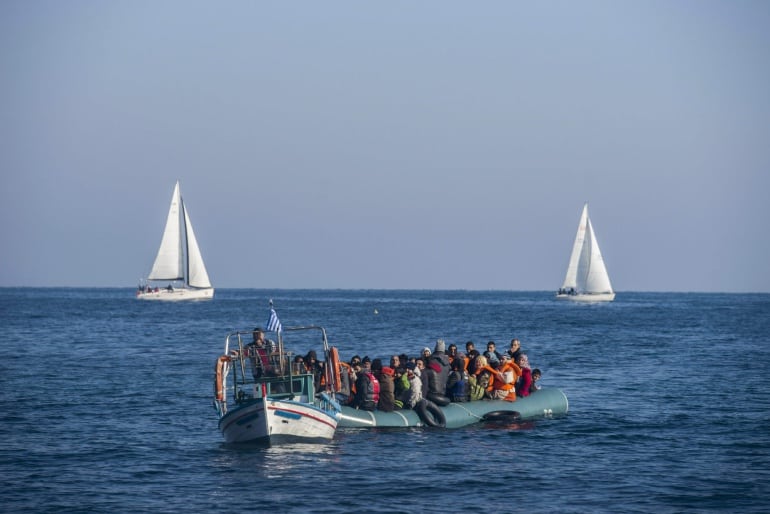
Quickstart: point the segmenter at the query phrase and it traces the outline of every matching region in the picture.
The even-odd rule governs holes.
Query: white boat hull
[[[603,293],[581,294],[556,294],[556,300],[568,300],[578,302],[608,302],[613,301],[615,297],[615,292],[611,293]]]
[[[136,297],[141,300],[160,301],[173,301],[196,300],[205,300],[212,299],[214,295],[214,288],[196,289],[180,288],[170,291],[164,288],[162,288],[157,291],[138,291]]]
[[[220,420],[219,427],[227,443],[259,442],[269,444],[287,442],[327,442],[333,439],[337,426],[338,420],[336,416],[310,404],[287,400],[275,400],[268,398],[265,403],[261,398],[227,412]]]

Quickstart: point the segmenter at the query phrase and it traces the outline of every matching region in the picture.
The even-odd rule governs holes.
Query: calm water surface
[[[550,292],[279,290],[218,290],[214,301],[176,305],[135,301],[131,289],[0,289],[1,352],[0,383],[5,387],[0,402],[0,499],[6,512],[202,511],[349,512],[456,512],[460,511],[539,512],[768,512],[770,508],[770,295],[619,293],[615,302],[604,305],[579,305],[554,301]],[[284,325],[322,324],[345,360],[357,353],[387,359],[393,352],[415,354],[441,337],[462,347],[468,339],[480,344],[492,339],[505,349],[513,335],[520,338],[533,366],[543,369],[543,384],[562,388],[570,400],[570,413],[564,417],[510,425],[481,424],[462,429],[340,430],[332,444],[266,448],[223,445],[211,399],[213,366],[227,331],[265,324],[270,297]]]

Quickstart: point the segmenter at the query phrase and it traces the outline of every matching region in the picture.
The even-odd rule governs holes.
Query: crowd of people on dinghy
[[[382,359],[355,355],[348,361],[339,361],[339,391],[336,396],[340,403],[358,409],[389,412],[399,409],[413,409],[423,398],[441,406],[454,402],[462,402],[497,399],[512,402],[518,398],[527,396],[539,390],[540,370],[531,368],[527,355],[522,351],[519,339],[513,338],[507,351],[499,352],[494,341],[488,341],[485,351],[479,352],[472,341],[465,343],[465,353],[460,352],[455,344],[446,345],[444,339],[437,339],[433,351],[426,346],[418,356],[410,357],[405,354],[392,355],[386,364]],[[304,356],[296,356],[294,362],[295,372],[311,373],[315,376],[316,390],[322,390],[325,385],[325,366],[329,363],[319,361],[316,352],[311,350]]]

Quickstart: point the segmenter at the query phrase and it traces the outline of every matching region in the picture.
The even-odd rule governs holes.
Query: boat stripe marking
[[[302,417],[306,417],[318,421],[336,429],[337,424],[336,419],[331,416],[327,416],[335,419],[335,423],[330,423],[328,420],[320,418],[320,417],[294,410],[283,408],[285,407],[277,407],[270,405],[272,406],[267,407],[271,410],[279,411],[283,411],[296,414]]]

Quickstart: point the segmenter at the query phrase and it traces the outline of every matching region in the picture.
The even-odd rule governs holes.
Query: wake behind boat
[[[214,404],[219,416],[219,429],[227,443],[256,443],[270,445],[296,442],[323,443],[333,439],[337,427],[340,408],[334,396],[335,377],[326,371],[324,391],[320,391],[313,374],[293,365],[291,352],[285,350],[283,333],[291,333],[294,339],[302,339],[301,335],[321,336],[326,361],[331,363],[336,351],[329,347],[325,329],[319,326],[288,327],[282,330],[273,309],[268,325],[274,331],[239,331],[228,334],[225,340],[224,354],[217,359],[214,390],[215,396]],[[318,340],[306,338],[304,342],[294,341],[293,345],[314,345]],[[265,337],[272,334],[277,342]]]
[[[562,286],[557,293],[556,298],[576,301],[591,302],[605,302],[614,300],[615,296],[591,221],[588,214],[588,204],[586,203],[582,211],[565,278]]]
[[[177,181],[173,192],[165,228],[160,247],[147,280],[140,285],[136,293],[137,299],[174,301],[212,299],[214,291],[204,264],[187,209],[180,194],[179,182]],[[151,281],[164,281],[163,285],[150,284]],[[181,287],[173,285],[179,281],[183,282]]]

